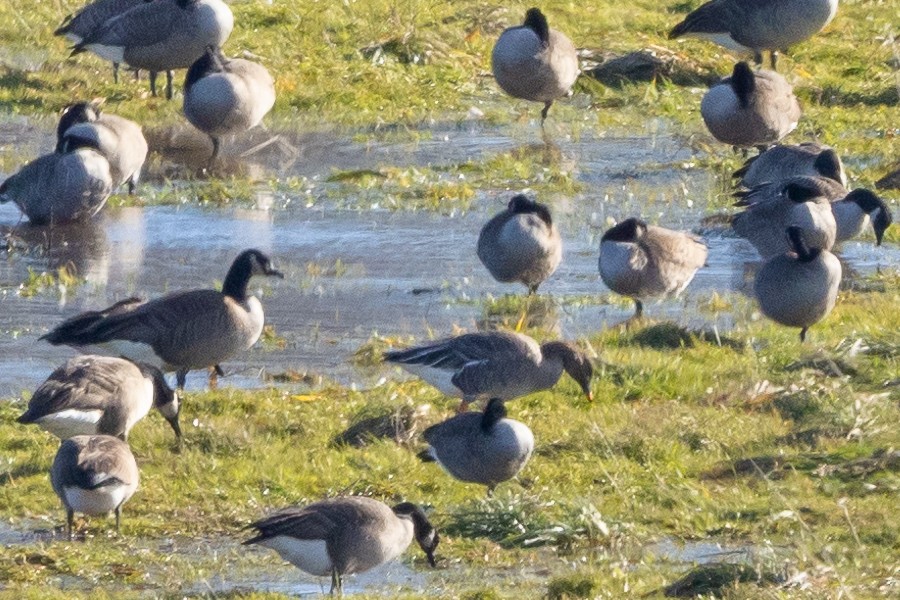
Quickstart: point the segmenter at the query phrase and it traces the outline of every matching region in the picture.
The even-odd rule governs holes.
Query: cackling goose
[[[87,355],[72,358],[53,372],[31,397],[26,412],[18,418],[18,423],[29,424],[34,423],[63,440],[78,435],[91,435],[102,434],[118,437],[126,441],[131,428],[153,408],[160,411],[172,427],[177,437],[181,437],[179,422],[179,400],[176,393],[168,386],[161,371],[155,367],[144,364],[136,364],[120,358]]]
[[[172,99],[172,70],[188,67],[201,57],[209,44],[220,46],[230,37],[234,22],[231,10],[222,0],[158,0],[141,4],[108,20],[83,37],[73,48],[73,55],[88,50],[112,62],[125,63],[137,69],[145,69],[151,72],[151,90],[156,96],[155,73],[167,71],[166,98]]]
[[[535,293],[541,283],[555,271],[562,259],[562,245],[559,232],[552,220],[549,209],[544,205],[529,199],[523,195],[517,195],[509,201],[507,208],[490,219],[481,230],[477,245],[477,255],[494,278],[501,282],[522,282],[528,289],[530,294]]]
[[[771,52],[771,67],[775,70],[778,51],[787,52],[789,47],[807,39],[825,27],[835,17],[839,0],[711,0],[688,14],[686,18],[669,32],[669,40],[684,36],[704,38],[730,49],[740,51],[752,51],[757,64],[762,64],[762,51]]]
[[[462,481],[486,485],[490,495],[498,484],[515,477],[528,461],[534,449],[534,437],[532,431],[524,423],[506,418],[506,410],[502,400],[493,397],[488,403],[483,414],[473,413],[462,413],[424,430],[423,437],[429,445],[429,455],[454,477]]]
[[[246,131],[258,125],[274,104],[275,98],[274,81],[264,66],[247,60],[226,58],[218,47],[210,46],[200,58],[192,64],[188,71],[184,88],[183,112],[190,123],[211,137],[213,150],[210,162],[215,159],[219,150],[220,136]]]
[[[599,271],[604,284],[614,292],[632,298],[635,303],[635,316],[640,317],[643,312],[643,299],[671,295],[677,296],[685,289],[699,269],[705,265],[708,249],[701,239],[690,234],[650,225],[640,219],[629,218],[607,230],[601,238],[599,261]]]
[[[72,540],[74,513],[79,512],[91,516],[115,513],[117,534],[120,528],[121,507],[134,493],[139,483],[139,471],[134,457],[128,445],[118,438],[106,435],[79,435],[62,441],[51,467],[51,484],[67,511],[67,539]]]
[[[828,315],[835,305],[842,273],[841,264],[835,255],[825,249],[807,247],[802,230],[797,227],[788,227],[787,232],[791,250],[768,260],[756,276],[754,290],[763,314],[782,325],[801,328],[800,340],[804,342],[808,328]]]
[[[775,71],[761,70],[754,72],[746,62],[740,62],[735,65],[732,74],[709,89],[701,101],[701,115],[711,134],[721,142],[738,147],[762,147],[778,141],[796,128],[801,114],[801,109],[790,84]]]
[[[766,183],[773,183],[797,176],[818,176],[833,179],[846,187],[847,182],[842,163],[838,155],[832,148],[809,142],[796,145],[775,145],[757,156],[749,158],[744,165],[733,173],[733,178],[741,178],[740,185],[750,188]]]
[[[317,502],[305,507],[289,507],[253,523],[249,527],[257,530],[258,534],[242,544],[257,544],[275,550],[284,559],[305,572],[317,576],[331,576],[331,593],[341,593],[344,575],[364,572],[393,560],[404,552],[414,538],[425,553],[430,565],[435,566],[434,552],[439,542],[439,535],[418,506],[405,502],[391,508],[379,501],[365,497],[338,497]]]
[[[141,304],[130,300],[118,310],[114,310],[117,305],[103,311],[80,314],[62,323],[41,338],[55,345],[64,344],[80,349],[100,350],[104,353],[154,365],[165,370],[177,370],[177,386],[183,388],[188,370],[216,366],[236,353],[250,348],[258,339],[263,329],[264,317],[261,302],[247,291],[249,280],[255,275],[283,277],[266,255],[257,250],[245,250],[235,259],[225,279],[221,292],[210,289],[193,290],[170,294]]]
[[[384,354],[385,361],[398,364],[407,371],[423,379],[448,396],[463,398],[459,410],[464,411],[471,402],[481,398],[496,398],[508,400],[550,388],[556,384],[564,370],[577,382],[588,399],[592,398],[590,387],[593,369],[589,358],[571,342],[556,341],[539,344],[528,336],[515,332],[492,331],[466,334],[410,349],[389,351]]]
[[[546,18],[538,8],[532,8],[527,11],[523,25],[506,29],[495,44],[492,54],[492,71],[499,86],[510,96],[544,104],[541,114],[542,125],[554,100],[566,96],[579,75],[579,65],[576,49],[568,37],[554,29],[550,29]]]

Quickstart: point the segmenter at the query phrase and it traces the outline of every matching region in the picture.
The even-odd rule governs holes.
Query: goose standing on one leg
[[[825,249],[807,247],[801,228],[790,227],[786,230],[792,251],[770,258],[756,276],[754,290],[763,314],[782,325],[801,328],[800,340],[804,342],[808,328],[828,315],[835,305],[842,274],[840,262],[832,253]]]
[[[283,274],[274,267],[269,257],[256,249],[243,251],[234,261],[225,279],[221,292],[210,289],[193,290],[170,294],[142,304],[129,304],[127,309],[102,311],[78,315],[64,322],[40,338],[56,345],[62,344],[148,363],[167,371],[177,370],[177,386],[183,388],[188,370],[213,367],[241,351],[247,350],[257,341],[263,330],[264,318],[261,302],[246,290],[252,276],[261,275],[283,278]]]
[[[285,508],[248,526],[257,530],[257,535],[243,542],[244,545],[257,544],[275,550],[284,559],[303,571],[316,576],[331,576],[331,594],[341,594],[344,575],[364,572],[388,562],[402,554],[414,538],[425,553],[430,565],[435,566],[434,552],[439,542],[438,534],[419,506],[406,502],[390,507],[372,498],[351,496],[328,499],[302,507]]]
[[[541,283],[557,269],[562,257],[562,245],[559,233],[546,206],[529,199],[523,195],[517,195],[509,201],[507,208],[490,219],[481,230],[477,245],[477,255],[494,278],[501,282],[521,282],[527,287],[529,294],[534,294]]]
[[[492,54],[492,71],[499,86],[510,96],[544,104],[541,114],[542,127],[553,101],[568,94],[580,72],[576,49],[569,38],[557,30],[550,28],[544,15],[537,7],[527,10],[523,25],[506,29],[495,44]]]
[[[275,103],[274,81],[268,71],[261,65],[247,60],[226,58],[218,47],[210,46],[200,58],[189,67],[185,85],[183,111],[189,122],[211,138],[213,150],[210,160],[210,166],[218,155],[221,136],[246,131],[259,124]]]
[[[606,231],[600,241],[599,272],[604,283],[615,293],[632,298],[635,303],[635,318],[643,315],[643,300],[652,297],[678,296],[687,286],[701,267],[705,265],[708,253],[707,247],[698,236],[650,225],[640,219],[629,218]]]

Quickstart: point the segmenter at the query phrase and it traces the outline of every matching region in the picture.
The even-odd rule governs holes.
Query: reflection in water
[[[56,271],[63,269],[93,285],[102,286],[107,283],[109,272],[109,263],[108,242],[104,225],[100,220],[75,221],[64,225],[36,226],[24,223],[12,229],[0,227],[0,234],[7,238],[9,244],[37,259],[40,271]]]
[[[477,323],[479,329],[485,330],[492,329],[502,329],[520,331],[535,329],[556,336],[562,335],[562,325],[560,319],[558,301],[549,295],[536,295],[518,296],[508,295],[494,299],[488,299],[484,301],[482,318]]]

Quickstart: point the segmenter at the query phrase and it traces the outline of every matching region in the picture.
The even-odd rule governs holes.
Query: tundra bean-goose
[[[687,36],[707,39],[732,50],[753,52],[756,63],[761,65],[763,51],[771,52],[771,67],[775,70],[778,51],[786,52],[790,46],[805,40],[822,30],[835,16],[838,6],[838,0],[711,0],[688,14],[686,18],[669,32],[669,39]]]
[[[129,193],[133,193],[148,152],[148,146],[141,129],[137,123],[113,114],[102,112],[96,103],[80,102],[66,107],[57,130],[57,151],[61,151],[67,141],[80,140],[98,149],[106,158],[109,163],[114,190],[126,182]]]
[[[0,203],[14,202],[33,225],[60,224],[66,222],[90,218],[102,209],[111,193],[113,184],[109,163],[92,140],[74,139],[66,141],[60,151],[42,156],[28,163],[0,185]]]
[[[108,20],[83,37],[73,48],[73,55],[88,50],[112,62],[125,63],[134,68],[148,70],[151,74],[151,92],[156,96],[155,73],[165,71],[167,75],[166,98],[172,99],[172,70],[188,67],[201,57],[209,45],[221,46],[228,38],[233,28],[233,15],[229,7],[221,0],[158,0],[144,3]]]
[[[431,457],[452,476],[464,482],[478,483],[487,486],[490,495],[498,484],[515,477],[528,461],[534,449],[534,437],[532,431],[523,423],[506,417],[507,413],[503,401],[493,397],[488,403],[482,414],[470,412],[458,414],[443,422],[430,427],[422,435],[430,447],[428,451]]]
[[[77,315],[41,337],[54,345],[64,344],[83,350],[125,357],[137,362],[146,362],[168,371],[176,370],[178,387],[183,388],[188,370],[215,366],[239,352],[249,349],[258,339],[263,329],[264,317],[261,302],[246,290],[253,275],[284,277],[261,251],[251,249],[243,252],[235,259],[226,276],[221,292],[210,289],[193,290],[170,294],[141,304],[128,304],[122,309],[101,311]]]
[[[481,230],[477,245],[477,255],[494,278],[501,282],[521,282],[528,288],[529,294],[535,293],[541,283],[557,269],[562,257],[562,245],[559,232],[552,220],[549,208],[522,195],[517,195],[509,201],[507,208],[490,219]]]
[[[61,26],[54,31],[54,35],[61,35],[74,44],[80,43],[82,39],[108,20],[121,14],[141,4],[153,0],[97,0],[85,6],[76,13],[67,16]],[[113,66],[114,81],[118,84],[118,77],[119,63],[114,61]]]
[[[210,136],[213,144],[212,162],[218,154],[221,136],[246,131],[259,124],[275,103],[274,81],[266,69],[261,65],[247,60],[226,58],[218,47],[211,46],[189,69],[186,77],[183,107],[184,114],[192,125]]]
[[[635,303],[635,318],[643,315],[643,300],[654,297],[677,296],[686,288],[696,273],[706,262],[708,249],[699,237],[686,233],[651,225],[637,218],[629,218],[606,231],[600,240],[599,271],[604,284],[616,293],[633,299]]]
[[[492,71],[499,86],[510,96],[544,104],[541,114],[542,125],[554,100],[566,96],[579,75],[579,64],[576,50],[570,39],[560,32],[550,28],[546,18],[538,8],[532,8],[527,11],[523,25],[506,29],[495,44],[492,54]]]
[[[276,551],[283,559],[313,576],[331,576],[331,593],[341,594],[344,575],[364,572],[393,560],[404,552],[414,538],[425,553],[430,565],[435,566],[434,552],[439,542],[438,533],[430,523],[421,508],[409,502],[400,503],[392,508],[381,502],[367,497],[338,497],[317,502],[305,507],[288,507],[249,525],[258,533],[242,544],[258,544]]]
[[[747,160],[744,165],[733,173],[733,178],[740,178],[740,185],[750,188],[766,183],[775,183],[796,176],[818,176],[831,179],[845,186],[847,182],[842,163],[838,155],[832,148],[809,142],[796,145],[775,145],[758,155]]]
[[[410,349],[389,351],[384,354],[384,359],[423,379],[446,395],[461,398],[460,413],[471,403],[482,398],[496,398],[508,400],[550,388],[556,384],[564,370],[577,382],[588,399],[592,399],[590,387],[593,370],[590,359],[571,342],[556,341],[539,344],[528,336],[513,332],[493,331],[466,334]]]
[[[828,315],[835,305],[842,273],[840,261],[827,249],[807,247],[801,228],[789,227],[786,232],[792,250],[769,259],[757,274],[754,290],[763,314],[782,325],[801,328],[800,340],[804,342],[808,328]]]
[[[796,128],[801,114],[801,109],[790,84],[775,71],[761,70],[754,72],[746,62],[739,62],[735,66],[731,75],[709,89],[701,101],[701,115],[710,133],[719,141],[737,147],[763,147],[778,141]]]
[[[130,429],[154,407],[167,419],[179,439],[181,434],[179,423],[179,400],[176,393],[168,386],[161,371],[155,367],[144,364],[136,364],[121,358],[87,355],[72,358],[55,370],[30,398],[26,412],[17,419],[24,424],[34,423],[63,440],[74,436],[103,434],[118,437],[126,441]]]
[[[72,540],[74,513],[78,512],[89,516],[104,515],[114,511],[116,520],[116,532],[120,531],[121,506],[129,500],[137,488],[139,480],[139,471],[134,457],[128,445],[118,438],[106,435],[78,435],[62,442],[53,462],[50,475],[53,488],[65,507],[67,516],[67,537]]]

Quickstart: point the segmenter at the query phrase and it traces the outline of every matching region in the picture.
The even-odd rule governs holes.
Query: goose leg
[[[166,74],[167,83],[166,86],[166,99],[171,100],[173,96],[173,71],[167,69]]]
[[[528,294],[529,296],[534,295],[537,293],[538,288],[540,284],[538,284],[540,283],[528,286]]]
[[[210,390],[214,390],[217,389],[218,383],[218,378],[220,370],[215,367],[208,368],[208,385]]]
[[[457,414],[461,414],[467,412],[468,410],[469,404],[473,401],[464,397],[457,410]]]
[[[804,327],[801,329],[800,336],[800,340],[801,342],[805,342],[807,330],[808,330],[808,327]]]
[[[156,85],[157,73],[156,71],[149,71],[149,78],[151,91],[151,95],[155,98],[157,95]]]
[[[342,596],[342,579],[337,567],[333,567],[331,575],[331,586],[329,594],[332,595]]]
[[[134,195],[136,185],[134,181],[132,176],[132,178],[129,178],[127,182],[128,186],[128,194],[130,195]]]
[[[67,529],[66,527],[67,534],[67,538],[70,543],[73,539],[73,531],[74,513],[74,509],[67,509]]]
[[[207,168],[211,169],[218,155],[220,147],[220,140],[216,137],[210,136],[213,144],[213,151],[208,163]]]
[[[114,62],[112,63],[113,67],[113,73],[114,83],[117,84],[119,83],[119,64],[118,62]]]
[[[763,55],[761,51],[754,51],[754,62],[758,68],[759,67],[762,66],[763,62]]]
[[[643,304],[640,300],[635,298],[634,300],[635,304],[635,311],[634,318],[641,318],[643,315]]]
[[[116,507],[115,512],[115,522],[116,532],[117,536],[120,535],[120,528],[121,508],[121,504]]]
[[[541,125],[543,129],[544,123],[545,119],[546,120],[548,112],[552,104],[552,101],[546,101],[544,107],[541,112]]]
[[[776,66],[778,53],[776,50],[772,50],[770,55],[771,63],[771,67],[774,72],[776,70]]]
[[[183,390],[184,388],[187,372],[188,374],[188,369],[179,369],[176,374],[176,381],[178,390]]]

